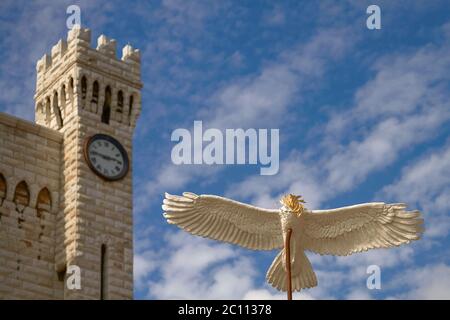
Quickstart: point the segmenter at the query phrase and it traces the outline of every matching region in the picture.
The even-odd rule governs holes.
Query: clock
[[[84,154],[88,165],[93,172],[102,178],[108,181],[114,181],[122,179],[128,173],[129,167],[129,161],[127,153],[125,149],[117,140],[110,136],[103,134],[96,134],[87,139],[84,148]]]

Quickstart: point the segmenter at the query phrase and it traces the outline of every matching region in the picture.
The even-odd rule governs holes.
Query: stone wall
[[[59,198],[62,134],[35,124],[0,113],[0,299],[53,299],[62,298],[63,282],[59,281],[55,269],[54,253],[55,249],[55,225]]]

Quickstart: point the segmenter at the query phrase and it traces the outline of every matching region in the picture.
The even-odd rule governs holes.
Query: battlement
[[[68,32],[67,41],[62,39],[55,45],[52,48],[50,56],[46,53],[37,63],[37,68],[38,72],[42,70],[41,67],[47,68],[51,67],[53,61],[62,58],[66,52],[68,47],[71,47],[75,45],[81,45],[89,48],[91,41],[91,29],[86,28],[75,27]],[[140,64],[140,53],[139,49],[135,49],[129,44],[123,47],[121,60],[117,59],[116,53],[116,39],[111,39],[102,34],[97,38],[97,46],[95,50],[108,56],[114,58],[118,61],[129,62]]]
[[[96,47],[91,47],[91,29],[78,27],[69,31],[66,39],[61,39],[52,47],[51,51],[43,56],[36,64],[37,76],[35,99],[36,105],[36,119],[37,123],[57,129],[61,129],[68,120],[77,113],[72,111],[80,109],[91,113],[99,117],[102,122],[108,124],[110,120],[119,123],[121,128],[125,123],[134,128],[141,109],[140,92],[142,86],[140,68],[140,51],[127,44],[122,49],[122,58],[117,58],[117,41],[102,34],[98,37]]]
[[[139,83],[140,81],[140,51],[128,44],[122,48],[122,55],[120,59],[116,56],[116,40],[109,38],[102,34],[97,38],[97,48],[91,48],[91,29],[76,27],[68,32],[67,40],[61,39],[57,44],[52,47],[50,54],[46,54],[37,62],[36,66],[39,90],[39,83],[47,73],[51,73],[52,78],[55,71],[61,70],[61,65],[73,62],[78,62],[92,64],[96,64],[98,68],[103,68],[108,64],[108,71],[116,75]]]

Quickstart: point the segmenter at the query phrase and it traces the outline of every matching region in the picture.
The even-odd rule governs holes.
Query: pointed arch
[[[93,82],[92,97],[92,98],[91,102],[96,104],[98,103],[99,95],[99,84],[97,80]]]
[[[58,103],[58,94],[55,90],[53,97],[53,111],[55,115],[56,121],[59,129],[63,127],[63,121],[62,117],[61,110]]]
[[[50,97],[46,97],[45,108],[45,112],[48,116],[49,113],[50,115],[51,103]]]
[[[38,195],[37,202],[37,207],[39,207],[41,205],[51,206],[52,204],[51,195],[49,191],[45,186],[39,193]]]
[[[39,192],[36,204],[36,209],[37,209],[36,213],[39,218],[44,218],[43,212],[50,212],[51,210],[52,202],[51,195],[48,189],[45,187]]]
[[[30,201],[30,194],[28,186],[26,182],[24,181],[20,181],[22,182],[18,183],[15,189],[14,200],[15,203],[18,204],[25,206],[28,206]]]
[[[111,95],[111,90],[110,86],[107,86],[105,89],[105,99],[103,107],[101,121],[104,123],[109,124],[110,119],[111,107],[111,99],[112,93]]]
[[[87,80],[85,76],[83,75],[81,79],[81,95],[82,99],[86,99],[87,93]]]
[[[63,111],[66,105],[67,94],[66,91],[66,85],[64,84],[62,84],[61,89],[61,97],[60,102],[61,100],[61,107]]]
[[[120,90],[118,91],[117,100],[117,107],[116,112],[122,114],[123,112],[124,102],[124,98],[122,90]]]
[[[73,77],[70,77],[69,80],[69,87],[68,91],[69,95],[69,99],[72,106],[73,104],[74,87],[74,82]]]

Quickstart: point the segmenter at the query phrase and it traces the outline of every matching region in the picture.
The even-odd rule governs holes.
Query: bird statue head
[[[302,199],[302,196],[297,196],[292,194],[288,194],[288,195],[283,196],[280,201],[281,204],[285,207],[291,212],[299,216],[304,212],[304,208],[303,203],[307,203]]]

